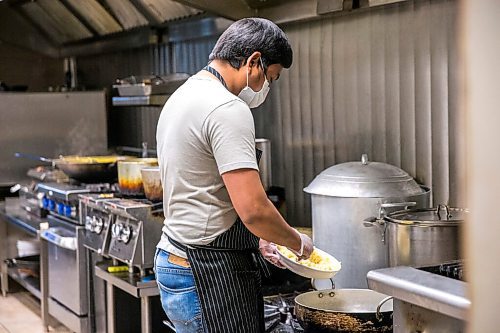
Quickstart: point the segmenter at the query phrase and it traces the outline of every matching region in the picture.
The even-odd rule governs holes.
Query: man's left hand
[[[260,239],[259,244],[259,249],[261,253],[266,260],[271,263],[277,267],[284,269],[287,268],[281,263],[276,244],[267,241],[262,239]]]

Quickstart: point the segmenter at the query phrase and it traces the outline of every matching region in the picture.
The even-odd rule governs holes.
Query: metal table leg
[[[45,332],[49,332],[50,318],[48,306],[49,288],[48,277],[48,242],[39,237],[40,241],[40,274],[41,304],[41,316],[42,322]]]
[[[114,289],[113,285],[109,282],[106,282],[106,291],[107,321],[107,333],[115,333],[115,312],[114,293]]]
[[[151,333],[152,331],[152,325],[151,308],[150,297],[146,296],[145,297],[141,297],[141,333]]]
[[[3,220],[0,219],[0,240],[2,240],[0,246],[0,284],[1,290],[3,297],[6,297],[8,290],[8,273],[7,268],[8,270],[7,264],[4,262],[7,258],[7,246],[8,248],[7,239],[7,223]]]

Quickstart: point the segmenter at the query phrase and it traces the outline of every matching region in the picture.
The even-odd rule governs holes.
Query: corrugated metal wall
[[[210,37],[187,41],[178,42],[160,45],[152,48],[152,57],[151,62],[153,65],[153,73],[159,75],[181,72],[194,74],[206,65],[209,54],[218,39],[215,37]],[[156,127],[162,107],[144,107],[138,109],[142,117],[141,134],[142,140],[148,142],[151,147],[156,147]]]
[[[133,49],[125,52],[104,54],[95,56],[81,57],[77,59],[80,83],[88,88],[103,87],[110,87],[116,79],[134,75],[146,75],[151,74],[162,75],[174,72],[184,72],[193,74],[206,65],[208,56],[216,41],[217,37],[208,37],[194,40],[152,46],[148,48]],[[130,146],[141,147],[141,142],[147,142],[150,148],[156,147],[156,127],[162,107],[150,106],[143,106],[139,107],[112,107],[110,111],[109,142],[111,146]]]
[[[458,113],[457,101],[460,74],[457,57],[456,24],[457,0],[414,0],[373,10],[304,23],[295,23],[284,26],[294,49],[294,64],[290,70],[285,70],[279,82],[272,87],[269,99],[263,107],[254,112],[257,136],[270,138],[272,142],[273,183],[286,188],[289,223],[295,225],[310,226],[310,199],[302,190],[316,175],[331,165],[360,159],[362,153],[368,153],[371,160],[385,162],[401,167],[422,183],[432,187],[434,192],[434,203],[448,202],[453,205],[464,206],[464,194],[457,192],[458,184],[464,183],[465,173],[464,117]],[[127,60],[106,61],[102,70],[91,67],[93,74],[103,75],[109,71],[130,74],[138,71],[126,71],[126,67],[136,70],[150,68],[153,73],[164,74],[172,71],[194,73],[205,65],[216,38],[207,38],[174,43],[131,53]],[[153,138],[159,111],[140,107],[141,130],[140,137],[150,142]]]
[[[368,153],[370,160],[385,162],[401,167],[422,183],[433,187],[435,204],[446,202],[462,207],[464,200],[463,193],[457,193],[457,184],[464,181],[464,151],[463,118],[457,107],[458,77],[456,30],[456,18],[457,2],[452,0],[417,0],[375,10],[311,22],[288,25],[284,29],[291,41],[295,57],[291,70],[284,72],[279,83],[272,87],[271,100],[260,110],[255,111],[257,135],[272,139],[273,182],[286,188],[289,221],[295,225],[310,225],[310,198],[301,190],[320,172],[331,165],[360,159],[362,153]]]

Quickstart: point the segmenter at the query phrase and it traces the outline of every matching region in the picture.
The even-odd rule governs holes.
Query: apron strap
[[[221,74],[215,69],[209,65],[206,66],[202,69],[205,70],[209,72],[215,76],[223,85],[228,90],[227,85]]]

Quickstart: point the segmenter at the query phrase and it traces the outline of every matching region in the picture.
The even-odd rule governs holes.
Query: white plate
[[[341,268],[341,264],[338,260],[329,254],[317,248],[314,249],[322,256],[325,257],[330,257],[335,266],[339,266],[340,268],[337,270],[329,271],[321,270],[309,267],[301,264],[289,258],[282,254],[279,250],[277,251],[280,257],[281,261],[286,268],[297,274],[307,278],[322,279],[329,279],[333,277]]]

